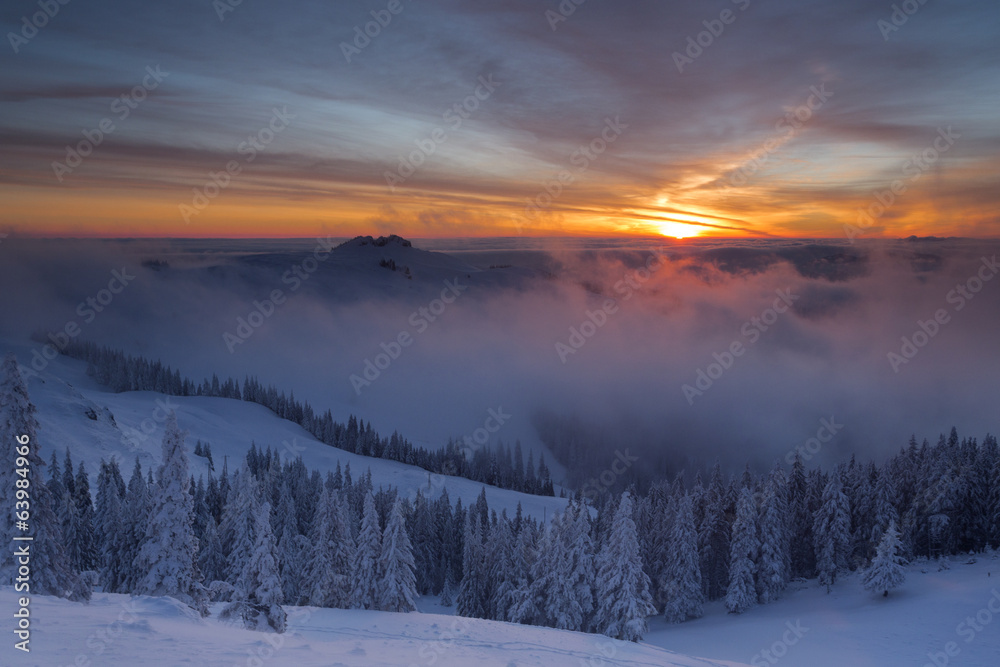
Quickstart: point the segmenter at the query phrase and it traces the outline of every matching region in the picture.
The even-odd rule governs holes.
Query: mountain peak
[[[392,233],[389,237],[381,236],[374,238],[371,236],[358,236],[350,240],[343,243],[337,247],[348,246],[353,246],[358,247],[370,245],[374,247],[383,247],[393,245],[401,247],[412,247],[412,242]]]

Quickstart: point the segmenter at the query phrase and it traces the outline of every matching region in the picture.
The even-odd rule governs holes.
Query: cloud
[[[473,91],[477,77],[492,74],[503,84],[425,163],[395,203],[403,215],[416,221],[421,211],[448,209],[485,217],[503,211],[489,226],[494,234],[510,232],[512,216],[567,166],[575,150],[597,137],[606,118],[620,117],[629,129],[550,206],[546,228],[570,231],[653,229],[652,222],[633,212],[669,194],[674,211],[708,215],[701,222],[760,234],[832,236],[876,188],[885,188],[903,161],[924,147],[939,125],[953,125],[968,139],[928,178],[877,226],[890,235],[946,227],[950,233],[995,233],[996,187],[986,175],[996,173],[998,135],[990,120],[997,101],[989,67],[1000,51],[994,39],[996,20],[984,3],[924,8],[886,43],[875,25],[879,12],[859,0],[837,4],[725,3],[718,8],[641,1],[624,8],[587,2],[553,30],[545,14],[559,3],[507,2],[480,7],[454,1],[409,5],[348,65],[339,50],[382,4],[326,5],[303,0],[276,6],[242,4],[221,23],[208,5],[194,1],[130,12],[121,2],[96,3],[90,12],[60,14],[11,66],[0,89],[0,131],[13,149],[5,160],[3,181],[13,194],[26,184],[80,203],[81,193],[56,188],[49,164],[107,113],[108,101],[139,83],[144,66],[159,64],[172,74],[115,134],[81,173],[76,187],[99,189],[108,198],[142,189],[144,195],[177,198],[231,157],[238,143],[276,103],[299,113],[296,123],[261,161],[260,180],[240,192],[249,207],[287,201],[298,224],[313,221],[335,201],[349,211],[344,229],[375,216],[387,196],[384,173],[442,122],[442,114]],[[746,187],[724,195],[718,190],[726,175],[775,133],[775,122],[807,101],[811,86],[828,84],[834,95],[794,137],[782,137],[781,147]],[[738,17],[682,75],[671,57],[725,7]],[[144,223],[160,232],[180,230],[178,217],[167,207]],[[39,201],[2,220],[18,224],[44,208]],[[225,212],[233,228],[240,212],[235,206]],[[932,201],[949,215],[930,216]]]
[[[497,437],[538,449],[543,439],[575,473],[601,469],[618,446],[644,457],[644,470],[696,469],[718,456],[733,471],[747,462],[766,467],[815,434],[820,419],[833,417],[845,427],[816,460],[832,463],[850,454],[879,459],[906,443],[910,435],[932,438],[954,425],[971,437],[994,430],[991,387],[1000,365],[994,353],[1000,282],[987,282],[958,309],[954,290],[977,275],[984,255],[1000,247],[962,241],[870,243],[863,250],[790,241],[744,241],[742,253],[711,243],[660,244],[667,258],[649,274],[643,272],[655,246],[617,247],[593,240],[520,251],[500,242],[464,243],[450,258],[413,248],[373,247],[335,253],[295,290],[281,277],[305,258],[312,242],[42,242],[9,237],[0,247],[0,281],[21,286],[0,296],[0,311],[20,315],[3,319],[3,334],[18,337],[38,328],[56,329],[77,316],[75,306],[107,283],[110,270],[128,265],[139,276],[123,295],[84,330],[84,337],[164,360],[191,377],[256,375],[344,418],[349,412],[432,447],[476,429],[487,409],[499,406],[515,416]],[[277,288],[288,298],[232,355],[222,338]],[[950,320],[896,372],[888,358],[943,308]],[[358,393],[349,380],[404,332],[414,341]],[[838,251],[863,258],[864,271],[802,270]],[[450,279],[467,288],[440,312],[434,304]],[[910,261],[930,248],[943,259],[932,272]],[[689,401],[683,385],[699,386],[700,371],[715,376],[707,389]],[[412,278],[377,265],[385,256],[411,268]],[[574,347],[562,363],[557,342]],[[617,309],[600,315],[609,298],[617,298]],[[166,261],[170,267],[142,266],[150,259]],[[736,342],[744,352],[726,361]],[[577,434],[561,444],[554,433]],[[782,293],[793,305],[782,312]],[[718,377],[711,365],[727,366]]]

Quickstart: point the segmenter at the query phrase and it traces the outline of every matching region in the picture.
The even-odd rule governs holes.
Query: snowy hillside
[[[994,626],[1000,605],[1000,584],[989,575],[1000,567],[998,558],[987,554],[971,564],[955,558],[947,571],[920,562],[907,568],[907,582],[887,599],[864,592],[856,576],[848,576],[828,595],[811,580],[772,604],[758,607],[738,616],[726,613],[719,602],[706,605],[706,617],[674,626],[652,618],[648,636],[640,645],[599,636],[442,615],[449,612],[426,598],[419,603],[424,613],[401,614],[288,606],[289,630],[284,636],[254,632],[220,622],[215,615],[202,620],[188,608],[168,599],[96,593],[88,606],[41,595],[32,598],[32,653],[5,664],[46,667],[75,664],[108,665],[249,665],[430,667],[479,665],[503,667],[691,666],[704,667],[783,665],[809,667],[906,667],[931,664],[982,667],[1000,664],[1000,638]],[[0,588],[0,608],[15,609],[15,594],[9,586]],[[945,661],[949,642],[954,656]]]
[[[460,498],[466,507],[474,501],[485,486],[461,477],[433,475],[420,468],[396,462],[354,454],[323,444],[296,424],[279,418],[261,405],[223,398],[168,396],[151,392],[112,393],[86,376],[84,363],[61,357],[53,360],[43,372],[27,380],[30,395],[38,410],[43,455],[47,462],[55,450],[61,460],[68,447],[75,462],[86,461],[95,488],[98,462],[118,457],[121,469],[130,470],[137,455],[144,468],[159,461],[166,407],[176,411],[180,427],[188,432],[189,449],[198,439],[210,443],[217,474],[227,456],[232,470],[237,469],[253,442],[263,449],[270,448],[289,461],[301,455],[306,466],[324,473],[349,465],[355,478],[371,469],[375,486],[396,487],[402,495],[412,497],[419,491],[436,498],[446,488],[453,503]],[[566,500],[527,494],[486,486],[486,497],[491,507],[513,514],[519,502],[525,514],[540,519],[565,510]],[[15,351],[21,359],[30,359],[29,347],[8,343],[0,344],[0,353]],[[208,460],[191,456],[192,473],[196,476],[208,474]]]
[[[10,663],[23,667],[67,665],[142,665],[146,667],[169,667],[186,664],[214,667],[265,665],[296,667],[425,667],[436,666],[531,667],[612,666],[629,667],[719,667],[741,664],[686,657],[657,647],[614,640],[600,636],[480,620],[419,613],[405,614],[306,607],[289,609],[289,629],[284,635],[262,634],[222,623],[214,615],[203,620],[188,608],[168,598],[134,597],[97,593],[88,606],[40,595],[32,598],[33,629],[30,655],[18,656]],[[0,590],[0,608],[15,608],[13,589],[6,587]]]
[[[941,570],[936,562],[918,561],[906,567],[906,581],[886,598],[864,591],[859,573],[850,573],[838,581],[829,594],[813,580],[792,584],[779,601],[755,607],[740,615],[727,614],[721,602],[707,603],[703,618],[676,625],[667,624],[660,618],[652,619],[644,642],[685,653],[692,653],[716,659],[745,662],[756,667],[775,664],[809,667],[940,667],[987,667],[1000,665],[1000,556],[988,553],[970,557],[947,558],[950,568]]]

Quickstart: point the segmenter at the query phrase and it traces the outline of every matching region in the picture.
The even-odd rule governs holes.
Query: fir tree
[[[412,547],[406,531],[401,502],[397,500],[391,510],[383,536],[381,554],[379,561],[379,597],[378,606],[380,610],[394,612],[407,612],[415,610],[414,597],[416,593]]]
[[[822,497],[822,505],[816,514],[813,530],[815,551],[820,584],[826,586],[828,593],[838,574],[844,569],[850,542],[850,515],[847,497],[843,494],[839,474],[834,474],[824,490]]]
[[[672,524],[668,543],[671,555],[660,584],[662,597],[665,601],[665,617],[668,622],[677,623],[690,619],[699,618],[703,615],[703,593],[697,546],[697,533],[695,529],[691,497],[685,494],[676,505],[676,513]]]
[[[506,620],[510,622],[526,624],[533,624],[540,613],[537,602],[533,594],[535,569],[537,565],[538,555],[537,535],[533,523],[524,522],[518,534],[516,546],[512,554],[512,571],[517,575],[517,583],[511,594]]]
[[[203,539],[198,554],[198,565],[204,581],[209,584],[215,581],[225,580],[226,564],[218,529],[214,518],[209,517],[205,530]]]
[[[649,591],[649,580],[642,567],[635,524],[632,515],[632,500],[628,491],[622,495],[613,523],[611,532],[604,544],[598,560],[595,597],[597,605],[593,626],[596,631],[618,640],[639,641],[647,629],[647,617],[656,613]]]
[[[78,573],[84,571],[81,567],[85,559],[84,550],[84,542],[87,537],[80,520],[75,501],[71,492],[64,488],[62,501],[59,505],[57,515],[62,531],[62,536],[71,569]]]
[[[254,551],[257,515],[262,502],[262,495],[257,481],[250,470],[247,459],[243,460],[239,471],[232,476],[228,499],[219,529],[221,546],[226,562],[225,581],[234,586],[245,569]]]
[[[699,550],[701,561],[702,584],[707,599],[711,600],[721,598],[727,589],[729,577],[730,540],[731,530],[726,518],[727,495],[722,476],[720,463],[715,463],[705,503],[703,519],[699,529]]]
[[[801,453],[797,451],[794,458],[788,484],[788,506],[790,521],[790,568],[792,577],[809,578],[815,573],[815,556],[812,531],[813,519],[809,504],[810,500],[810,491]]]
[[[138,587],[138,592],[146,595],[175,597],[207,616],[208,612],[196,562],[198,545],[193,533],[193,500],[189,492],[190,482],[188,460],[184,442],[185,434],[180,431],[175,414],[171,412],[166,421],[162,447],[162,461],[152,495],[152,510],[144,541],[138,555],[138,566],[143,575]]]
[[[95,531],[95,512],[90,489],[89,478],[84,463],[80,461],[75,479],[75,490],[74,501],[81,533],[79,540],[79,560],[76,564],[78,571],[87,571],[99,569],[99,554]]]
[[[352,607],[362,609],[376,609],[379,601],[378,572],[378,564],[381,553],[381,532],[373,494],[369,489],[364,497],[364,504],[360,531],[358,537],[353,570],[354,584],[352,592]]]
[[[124,578],[119,592],[133,592],[137,590],[144,574],[138,567],[138,555],[146,534],[148,518],[151,511],[151,498],[149,489],[137,455],[132,474],[130,478],[122,508],[123,524],[121,548],[121,560],[124,566]]]
[[[487,566],[490,578],[494,583],[491,596],[488,602],[490,618],[496,620],[507,620],[509,613],[509,609],[515,598],[515,592],[518,585],[518,577],[520,573],[516,571],[515,549],[516,545],[511,525],[504,511],[497,522],[491,529],[486,544]]]
[[[303,550],[303,544],[299,539],[298,527],[294,499],[287,479],[282,483],[277,507],[277,511],[273,513],[272,518],[278,521],[274,531],[279,536],[277,546],[279,555],[280,571],[283,595],[286,602],[294,604],[299,600],[303,571],[307,564],[304,560],[306,556]]]
[[[737,504],[737,511],[732,530],[733,534],[731,546],[730,581],[726,596],[726,608],[731,613],[742,613],[756,604],[757,596],[755,584],[755,578],[760,547],[757,523],[757,508],[753,493],[749,488],[744,486],[741,490]]]
[[[866,589],[875,592],[882,591],[884,596],[888,596],[889,591],[899,586],[905,579],[904,559],[901,554],[902,549],[895,523],[890,523],[883,536],[878,546],[877,553],[870,567],[864,574],[863,584]]]
[[[786,483],[783,472],[777,465],[769,476],[764,488],[759,517],[760,539],[759,565],[757,578],[759,599],[761,603],[767,603],[778,598],[787,581],[787,574],[790,568],[789,557],[789,541],[786,523],[788,512],[785,494]]]
[[[567,555],[566,565],[569,585],[568,592],[570,603],[568,608],[571,613],[570,621],[566,627],[581,630],[586,629],[594,608],[593,592],[595,573],[595,556],[588,510],[580,500],[568,504],[562,542]]]
[[[287,617],[281,605],[283,600],[271,521],[269,503],[261,502],[255,509],[256,518],[253,531],[253,549],[235,582],[232,600],[224,609],[221,615],[223,619],[233,618],[240,619],[246,628],[254,630],[265,630],[269,628],[278,633],[285,632]]]
[[[121,592],[131,564],[124,559],[126,552],[122,547],[127,535],[127,527],[125,523],[121,497],[115,484],[112,479],[109,466],[108,476],[99,483],[98,517],[100,525],[100,580],[105,592]]]
[[[63,477],[56,453],[57,452],[53,451],[49,466],[50,476],[48,480],[47,485],[52,501],[52,510],[58,517],[62,503],[64,491],[65,489],[62,482]]]
[[[450,607],[453,605],[452,578],[450,568],[448,568],[445,575],[444,583],[440,597],[439,604],[444,607]]]
[[[352,575],[351,569],[354,559],[354,544],[349,525],[346,505],[337,492],[329,488],[324,490],[317,509],[306,570],[302,579],[303,594],[308,596],[309,604],[326,607],[347,608],[351,607]],[[297,543],[293,542],[293,550]]]
[[[570,569],[569,556],[565,543],[568,530],[567,526],[572,520],[568,512],[552,518],[540,543],[539,556],[536,566],[535,587],[533,593],[538,600],[542,614],[536,622],[552,628],[579,630],[583,621],[582,614],[575,603],[570,580]]]
[[[463,569],[463,574],[460,586],[459,596],[456,601],[456,613],[461,616],[479,618],[488,618],[488,603],[484,593],[486,582],[484,547],[481,536],[479,519],[474,510],[473,506],[466,514],[462,561]]]
[[[872,530],[868,540],[870,544],[878,545],[881,541],[884,533],[890,524],[898,524],[898,513],[895,505],[896,497],[896,492],[888,466],[884,466],[879,473],[874,492],[873,507],[874,517],[872,523]]]
[[[17,568],[14,537],[31,535],[31,592],[62,597],[78,601],[89,601],[91,591],[72,569],[63,542],[62,532],[53,509],[53,500],[43,478],[44,461],[39,454],[38,425],[35,415],[36,408],[31,402],[15,356],[9,353],[0,367],[0,449],[4,463],[0,467],[0,476],[4,505],[1,537],[5,546],[0,557],[0,583],[13,585]],[[29,489],[31,506],[27,532],[18,527],[20,521],[17,490]]]

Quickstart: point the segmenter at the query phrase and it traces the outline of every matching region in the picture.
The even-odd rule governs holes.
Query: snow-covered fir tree
[[[381,533],[378,514],[375,507],[374,496],[369,489],[365,494],[361,524],[354,560],[353,576],[354,582],[352,593],[352,606],[361,609],[377,609],[379,597],[378,572],[378,562],[381,555]]]
[[[15,356],[9,353],[0,366],[0,452],[4,460],[0,470],[4,507],[1,539],[5,545],[0,558],[0,584],[13,585],[17,569],[14,536],[31,536],[31,571],[30,592],[57,596],[79,601],[89,600],[91,591],[72,568],[64,546],[61,528],[53,509],[53,499],[44,481],[45,462],[39,454],[38,425],[35,415],[36,408],[31,402]],[[29,517],[26,530],[19,527],[19,512],[24,510],[16,493],[19,489],[30,490]]]
[[[78,525],[81,533],[78,547],[79,561],[73,565],[79,571],[89,571],[98,569],[99,559],[98,546],[96,541],[95,526],[95,512],[90,489],[89,479],[84,462],[80,461],[75,478],[74,501],[76,508]]]
[[[869,545],[875,545],[879,544],[885,531],[890,524],[898,524],[899,517],[896,507],[896,490],[888,466],[883,466],[878,475],[873,498],[873,517],[871,533],[868,537]]]
[[[787,485],[784,473],[777,465],[770,474],[765,484],[761,501],[759,523],[760,545],[757,579],[759,601],[765,604],[778,598],[787,583],[787,577],[790,570],[789,554],[790,548],[787,524],[788,516],[788,508],[785,496]]]
[[[456,612],[461,616],[477,618],[488,618],[488,599],[485,593],[487,575],[483,541],[481,535],[479,518],[471,507],[466,516],[465,529],[463,541],[463,575],[461,580],[459,594],[456,601]]]
[[[254,630],[271,630],[282,634],[286,628],[287,615],[281,606],[283,599],[270,514],[270,504],[265,501],[258,504],[255,508],[256,519],[254,524],[253,549],[235,582],[231,602],[222,610],[221,617],[225,619],[239,619],[246,628]]]
[[[210,516],[205,529],[203,540],[199,546],[198,561],[199,569],[203,578],[203,582],[208,586],[215,581],[225,580],[226,572],[226,563],[218,528],[214,518]]]
[[[124,557],[127,552],[122,547],[128,535],[119,487],[114,477],[118,465],[113,461],[106,465],[102,462],[102,470],[98,486],[98,501],[96,510],[99,529],[97,538],[100,549],[99,580],[106,592],[121,592],[132,563],[125,561]]]
[[[740,491],[737,506],[737,512],[732,529],[731,558],[729,574],[730,580],[726,595],[726,608],[731,613],[742,613],[756,604],[757,598],[755,579],[760,548],[757,523],[758,512],[755,498],[750,488],[744,486]]]
[[[713,469],[706,497],[702,521],[699,527],[699,548],[703,589],[707,598],[711,600],[721,598],[727,589],[729,578],[730,543],[731,529],[726,518],[727,496],[719,462]]]
[[[664,615],[668,622],[677,623],[690,619],[699,618],[703,615],[703,594],[692,502],[690,495],[686,494],[675,504],[675,512],[668,543],[670,556],[660,584],[661,596],[665,601]]]
[[[567,510],[567,521],[564,527],[563,540],[567,554],[568,575],[570,586],[568,591],[572,602],[571,608],[575,617],[580,617],[579,628],[584,630],[588,627],[594,608],[593,592],[595,573],[595,560],[596,556],[592,539],[589,512],[581,500],[569,503]]]
[[[325,607],[347,608],[351,607],[352,575],[351,569],[355,558],[353,537],[345,517],[347,509],[338,492],[327,487],[322,493],[314,518],[310,549],[302,555],[307,560],[302,579],[302,593],[308,604]],[[286,535],[285,540],[291,539],[293,557],[299,544]]]
[[[534,529],[533,524],[525,522],[518,533],[516,546],[512,554],[512,567],[517,574],[517,584],[512,593],[512,599],[508,609],[506,621],[531,625],[540,613],[534,594],[534,575],[538,559],[538,537]]]
[[[649,580],[642,567],[635,524],[632,516],[633,502],[629,492],[624,492],[613,520],[611,532],[604,543],[597,562],[595,599],[597,604],[593,625],[595,631],[617,639],[639,642],[647,629],[647,617],[656,613],[649,590]]]
[[[378,565],[379,581],[379,591],[378,608],[383,611],[398,612],[407,612],[415,610],[414,598],[417,594],[414,572],[414,563],[411,543],[407,534],[401,501],[396,500],[390,513],[382,539],[381,552]]]
[[[788,485],[789,536],[790,544],[790,577],[812,577],[815,571],[815,556],[812,533],[813,517],[810,508],[810,490],[801,453],[796,451],[789,476]]]
[[[826,586],[828,592],[839,574],[846,566],[846,558],[850,543],[850,522],[849,501],[843,492],[839,474],[834,473],[824,489],[822,497],[822,504],[816,514],[813,529],[814,545],[820,584]]]
[[[253,552],[255,528],[258,512],[262,499],[258,483],[250,470],[248,463],[244,461],[238,471],[232,476],[227,500],[222,515],[222,521],[219,527],[220,541],[226,564],[225,580],[231,583],[236,581],[245,568]]]
[[[439,604],[444,607],[450,607],[454,604],[453,597],[453,590],[452,577],[449,569],[446,573],[443,588],[439,600]]]
[[[567,545],[568,535],[572,530],[573,518],[569,510],[564,514],[554,517],[549,524],[547,534],[540,544],[538,567],[538,575],[535,580],[535,595],[539,599],[542,611],[541,624],[560,629],[580,630],[584,620],[584,613],[576,596],[570,573],[571,566],[569,549]]]
[[[514,558],[515,544],[511,523],[508,519],[505,510],[491,528],[487,539],[485,553],[487,560],[486,565],[490,578],[494,583],[488,603],[489,609],[489,618],[497,620],[506,620],[509,614],[510,607],[515,598],[519,572],[515,571],[516,563]]]
[[[63,496],[65,489],[62,482],[63,477],[56,452],[53,451],[49,465],[49,470],[50,476],[46,483],[52,502],[52,509],[58,517],[62,504]]]
[[[885,531],[879,544],[876,555],[869,568],[864,575],[863,584],[866,589],[875,592],[882,592],[883,596],[888,596],[889,591],[899,586],[905,579],[904,559],[901,554],[902,549],[895,523],[891,523]]]
[[[196,559],[198,547],[193,531],[193,500],[189,492],[190,482],[188,460],[184,441],[185,435],[178,426],[176,415],[172,411],[167,417],[162,444],[163,461],[159,469],[158,479],[152,491],[152,509],[144,541],[138,555],[137,567],[143,574],[136,591],[142,594],[156,596],[171,596],[187,604],[204,615],[208,613],[205,591],[201,583]]]
[[[311,549],[311,544],[307,545],[304,541],[309,539],[299,534],[296,508],[293,495],[286,479],[281,485],[278,504],[273,516],[278,521],[275,532],[278,537],[278,549],[281,581],[284,598],[287,603],[294,604],[300,600],[300,592],[304,579],[303,575]]]
[[[83,565],[86,557],[84,544],[87,539],[86,531],[83,525],[71,490],[64,487],[63,496],[56,513],[61,529],[63,543],[65,547],[71,568],[76,572],[80,572],[84,569]]]
[[[138,566],[139,551],[145,539],[147,524],[152,507],[150,491],[137,456],[128,484],[125,498],[122,504],[123,524],[122,542],[119,547],[122,551],[121,559],[125,566],[125,575],[120,592],[131,592],[137,590],[144,574]]]

